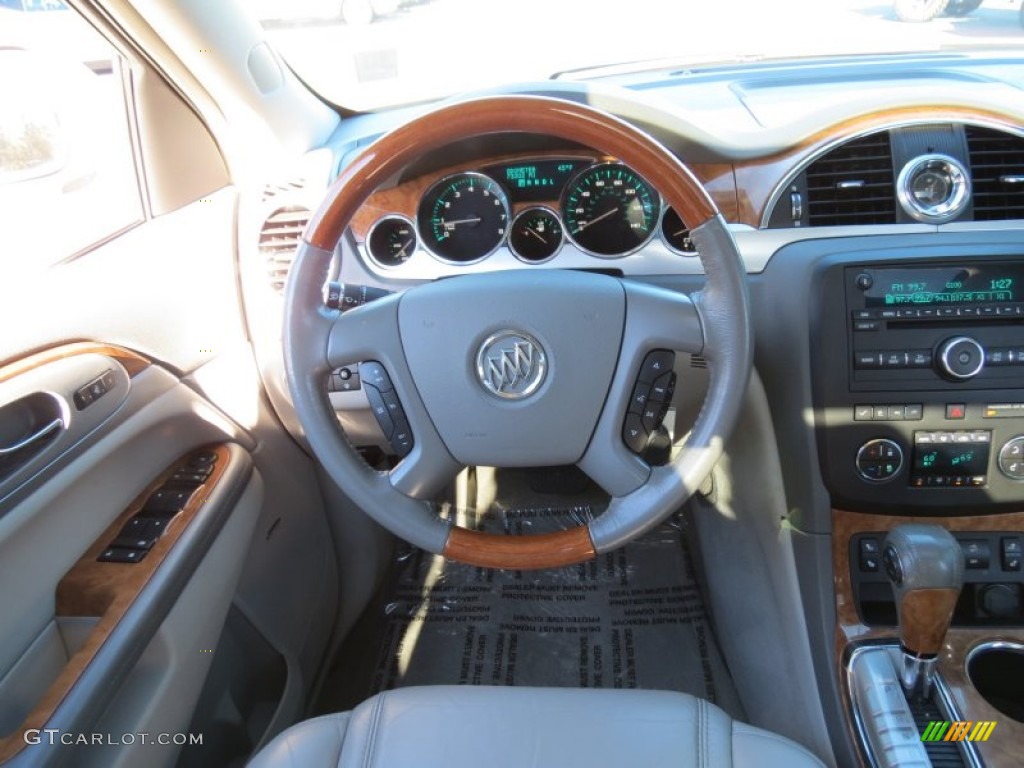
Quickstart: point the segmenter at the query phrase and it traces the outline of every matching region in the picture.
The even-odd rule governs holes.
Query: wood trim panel
[[[484,533],[456,527],[452,529],[443,554],[447,558],[479,567],[505,569],[528,570],[564,566],[594,559],[596,553],[586,525],[568,530],[545,534],[517,536]]]
[[[129,376],[133,377],[150,366],[152,361],[134,352],[117,346],[92,342],[77,342],[47,349],[7,363],[0,368],[0,382],[4,382],[35,368],[63,359],[82,354],[98,354],[112,357],[124,366]]]
[[[628,123],[587,106],[543,97],[507,96],[480,99],[440,108],[398,128],[379,139],[343,170],[327,194],[326,201],[311,219],[304,234],[307,243],[331,252],[366,198],[422,154],[465,138],[499,132],[517,132],[546,134],[592,147],[595,151],[620,158],[658,189],[691,229],[711,219],[718,210],[704,188],[687,168],[672,154]]]
[[[932,518],[866,514],[832,509],[832,549],[837,620],[836,633],[836,671],[841,681],[846,678],[842,664],[843,654],[848,645],[856,641],[884,639],[894,641],[898,639],[894,628],[870,628],[862,624],[857,614],[850,578],[849,544],[853,534],[877,531],[886,531],[901,523],[934,523],[953,531],[1024,531],[1024,512],[1002,514]],[[938,668],[965,720],[974,721],[994,721],[998,723],[989,741],[974,744],[987,768],[1017,768],[1024,764],[1024,724],[1011,719],[994,708],[981,697],[967,678],[966,658],[971,649],[982,643],[997,640],[1024,643],[1024,629],[951,628],[939,650]],[[847,725],[853,734],[848,704],[844,697],[843,706],[847,716]]]
[[[56,616],[99,617],[98,621],[83,645],[72,657],[23,723],[11,734],[0,741],[0,762],[9,759],[20,752],[25,745],[22,735],[26,729],[42,729],[111,633],[140,594],[207,499],[227,469],[230,462],[230,452],[225,444],[207,447],[216,453],[217,459],[206,482],[193,493],[184,510],[175,517],[143,561],[132,564],[100,562],[95,559],[107,548],[126,522],[140,510],[151,493],[157,489],[180,467],[185,466],[187,455],[178,460],[145,489],[90,547],[58,584],[56,598]]]
[[[1019,123],[1009,115],[997,111],[936,104],[883,110],[861,115],[829,126],[806,137],[794,145],[770,156],[736,164],[735,177],[737,192],[737,221],[755,227],[759,226],[772,193],[779,183],[806,159],[833,143],[899,124],[962,121],[979,123],[1006,130],[1020,131]]]

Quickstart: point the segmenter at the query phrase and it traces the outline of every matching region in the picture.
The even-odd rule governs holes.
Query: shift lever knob
[[[956,539],[943,527],[927,524],[903,524],[893,528],[885,538],[882,550],[883,565],[894,590],[901,643],[905,657],[903,684],[911,694],[919,687],[925,695],[929,691],[935,660],[941,648],[963,583],[964,563],[962,551]]]

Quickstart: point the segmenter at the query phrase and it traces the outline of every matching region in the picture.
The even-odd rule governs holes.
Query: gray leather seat
[[[714,705],[686,694],[660,691],[432,686],[399,689],[374,696],[352,711],[305,721],[281,733],[253,759],[248,768],[322,768],[434,766],[441,768],[525,768],[564,767],[709,768],[820,768],[823,764],[805,748],[781,736],[735,721]]]

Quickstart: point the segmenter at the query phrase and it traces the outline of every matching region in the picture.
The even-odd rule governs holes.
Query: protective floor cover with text
[[[712,632],[690,559],[682,522],[674,518],[621,549],[579,566],[534,572],[498,571],[452,563],[419,550],[407,550],[398,560],[391,587],[364,619],[357,653],[346,654],[342,690],[333,690],[331,710],[347,709],[375,692],[404,686],[450,684],[663,689],[687,692],[715,703],[735,718],[743,718],[742,708]],[[591,508],[584,506],[511,509],[472,518],[474,526],[513,534],[564,528],[590,518]]]

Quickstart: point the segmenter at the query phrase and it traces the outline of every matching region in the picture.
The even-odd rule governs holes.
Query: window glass
[[[122,61],[114,49],[81,16],[55,0],[0,0],[0,149],[0,209],[4,225],[0,232],[0,256],[5,270],[47,266],[81,252],[141,220],[143,212],[124,95]]]

